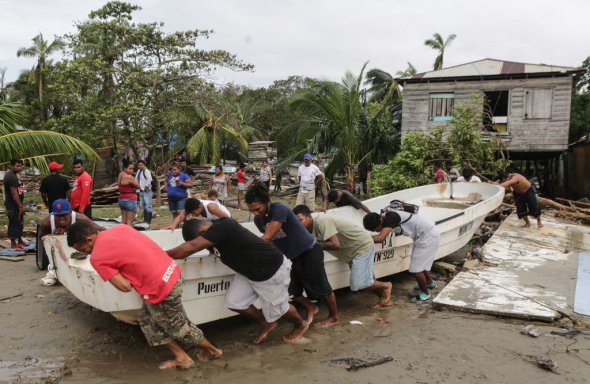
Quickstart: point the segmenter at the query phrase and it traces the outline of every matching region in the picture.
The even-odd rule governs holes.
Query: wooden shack
[[[407,132],[419,130],[428,131],[437,126],[450,126],[453,121],[453,109],[457,104],[470,101],[472,93],[483,93],[486,103],[484,107],[488,130],[487,134],[499,136],[504,143],[512,159],[541,159],[556,158],[560,153],[568,148],[568,136],[570,121],[571,98],[576,80],[586,69],[539,64],[530,64],[490,59],[484,59],[478,61],[396,79],[403,88],[402,123],[402,138]]]
[[[249,143],[248,152],[249,166],[253,166],[257,168],[261,166],[263,161],[271,159],[276,159],[277,155],[277,150],[273,146],[274,141],[257,141]]]

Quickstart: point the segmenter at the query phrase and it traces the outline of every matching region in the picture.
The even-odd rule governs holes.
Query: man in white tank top
[[[60,235],[66,233],[72,224],[73,224],[77,221],[85,222],[89,222],[96,230],[101,231],[105,230],[105,228],[100,227],[83,214],[78,212],[72,211],[69,201],[64,199],[58,199],[52,203],[52,214],[49,215],[42,220],[40,226],[40,233],[41,237],[50,234]]]

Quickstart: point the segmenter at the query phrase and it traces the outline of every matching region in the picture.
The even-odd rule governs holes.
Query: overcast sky
[[[291,75],[301,75],[339,80],[347,69],[357,74],[366,60],[370,68],[378,67],[391,73],[407,68],[407,60],[415,65],[419,72],[431,70],[436,52],[422,43],[436,31],[445,37],[454,32],[458,36],[445,53],[444,66],[460,64],[488,57],[519,62],[579,66],[590,53],[590,30],[586,21],[590,11],[590,0],[564,0],[560,2],[539,0],[500,0],[490,1],[468,0],[415,0],[409,1],[377,0],[142,0],[130,2],[143,6],[134,18],[136,22],[163,21],[167,31],[194,29],[212,29],[216,32],[200,46],[205,49],[223,49],[238,55],[244,61],[255,65],[254,73],[216,72],[217,83],[233,82],[253,86],[265,86]],[[87,0],[0,0],[0,67],[7,68],[6,79],[13,81],[22,70],[31,68],[34,60],[15,57],[18,47],[31,46],[31,38],[41,31],[47,39],[73,31],[74,22],[85,20],[89,12],[102,6],[107,1]]]

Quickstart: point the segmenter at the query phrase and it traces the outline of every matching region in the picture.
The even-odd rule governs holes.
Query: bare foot
[[[325,328],[333,326],[338,325],[340,322],[338,318],[333,318],[329,317],[316,323],[315,326],[319,328]]]
[[[525,223],[525,224],[520,227],[522,228],[529,228],[530,227],[530,223]]]
[[[392,283],[390,282],[386,282],[386,288],[383,289],[380,296],[380,301],[376,304],[375,304],[373,308],[376,309],[393,306],[393,304],[391,300],[392,288]]]
[[[253,341],[253,343],[257,345],[261,343],[267,338],[268,334],[278,326],[278,324],[276,321],[272,323],[267,323],[269,324],[261,328],[261,329],[258,335]]]
[[[207,361],[217,359],[221,357],[223,353],[221,349],[215,348],[211,350],[207,350],[202,348],[200,348],[198,352],[195,356],[197,360],[203,361]]]
[[[305,334],[309,327],[309,323],[304,322],[304,325],[301,327],[294,327],[291,333],[283,337],[283,340],[288,343],[296,343]]]
[[[306,302],[308,303],[303,303],[306,308],[307,312],[307,316],[306,321],[308,324],[312,324],[314,317],[319,311],[319,307],[316,305],[312,303]]]
[[[164,362],[159,365],[159,369],[163,370],[173,368],[189,369],[193,367],[194,366],[194,362],[193,360],[181,361],[173,360],[169,360]]]
[[[542,228],[545,226],[541,223],[538,223],[538,228]]]

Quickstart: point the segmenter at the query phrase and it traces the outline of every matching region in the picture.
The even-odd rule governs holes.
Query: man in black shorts
[[[324,266],[324,256],[322,248],[300,222],[290,208],[282,203],[271,203],[268,189],[261,183],[256,183],[246,192],[245,201],[249,209],[255,216],[255,224],[263,234],[262,239],[268,242],[272,242],[286,257],[292,261],[291,280],[288,292],[293,296],[293,300],[304,306],[307,311],[307,323],[311,324],[314,316],[320,309],[309,300],[325,300],[328,307],[329,313],[327,318],[318,322],[315,326],[326,327],[339,324],[339,318],[335,296],[327,278]],[[304,289],[307,297],[302,296]]]
[[[323,206],[323,213],[328,209],[330,203],[334,202],[337,207],[348,206],[352,206],[357,209],[361,209],[367,213],[371,213],[368,207],[367,207],[359,200],[349,192],[344,190],[335,189],[331,189],[327,194],[327,198]]]

